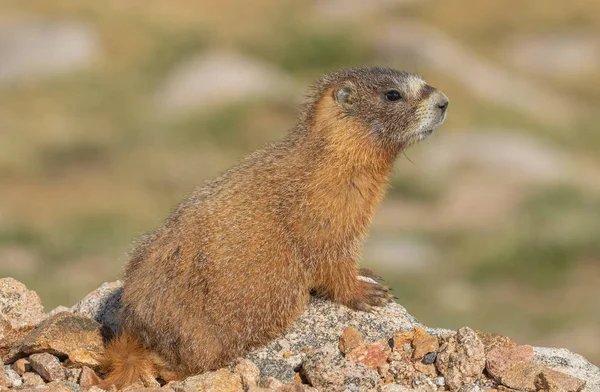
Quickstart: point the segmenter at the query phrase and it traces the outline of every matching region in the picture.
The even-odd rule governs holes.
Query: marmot
[[[299,317],[307,305],[310,293],[314,292],[353,309],[367,311],[372,306],[383,306],[390,298],[386,287],[359,280],[357,260],[372,217],[384,194],[395,159],[402,149],[430,135],[445,119],[448,100],[444,94],[424,82],[419,76],[387,68],[361,67],[343,70],[323,76],[314,86],[297,125],[284,139],[250,155],[238,165],[194,191],[168,218],[162,227],[140,239],[125,270],[120,312],[122,333],[108,345],[103,360],[108,375],[103,384],[122,387],[140,379],[145,383],[155,378],[172,380],[225,366],[229,361],[278,336]]]

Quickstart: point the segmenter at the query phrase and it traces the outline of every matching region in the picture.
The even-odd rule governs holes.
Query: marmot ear
[[[351,83],[347,83],[342,86],[338,88],[334,91],[334,98],[342,107],[346,109],[350,109],[353,107],[355,100],[355,88]]]

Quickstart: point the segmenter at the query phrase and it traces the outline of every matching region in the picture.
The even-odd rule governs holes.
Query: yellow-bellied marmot
[[[109,374],[103,384],[121,387],[140,379],[147,383],[152,376],[170,380],[216,368],[281,334],[305,309],[312,290],[353,309],[362,310],[384,305],[389,299],[386,287],[359,280],[357,260],[372,217],[384,194],[395,159],[402,149],[426,137],[445,120],[448,98],[417,76],[387,68],[363,67],[344,70],[326,75],[316,83],[296,127],[282,140],[252,154],[235,167],[199,188],[172,213],[163,226],[140,240],[125,271],[125,282],[120,311],[122,334],[108,345],[103,362]]]

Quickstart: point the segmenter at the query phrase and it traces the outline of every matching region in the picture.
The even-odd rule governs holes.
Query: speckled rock
[[[262,383],[265,388],[274,389],[276,389],[284,385],[283,384],[283,383],[277,379],[269,376],[264,378]]]
[[[532,346],[524,345],[511,348],[497,347],[486,354],[486,369],[489,375],[493,377],[496,381],[501,382],[505,374],[513,367],[517,365],[526,366],[534,364],[535,358],[533,348]]]
[[[513,348],[517,346],[515,342],[508,337],[493,333],[489,333],[475,330],[475,332],[480,339],[484,345],[485,352],[486,354],[497,347],[508,348]]]
[[[22,380],[20,375],[18,374],[7,365],[3,367],[5,376],[6,383],[8,387],[16,388],[21,386],[22,384]]]
[[[251,361],[247,359],[243,358],[237,358],[233,365],[233,372],[240,376],[242,383],[245,388],[249,388],[253,386],[257,386],[259,382],[260,371],[256,365]]]
[[[408,347],[412,347],[412,341],[414,337],[414,331],[403,331],[401,332],[396,332],[393,336],[393,351],[400,351],[404,350]]]
[[[66,312],[55,314],[40,324],[27,335],[19,349],[19,355],[38,353],[45,352],[61,356],[68,356],[70,362],[75,365],[79,365],[98,366],[96,358],[104,349],[101,327],[97,322],[86,317]]]
[[[427,333],[427,331],[419,326],[415,326],[414,332],[414,336],[412,341],[413,353],[413,359],[419,361],[423,359],[428,353],[434,353],[438,351],[439,347],[438,339],[436,336],[432,336]]]
[[[231,372],[226,369],[219,369],[219,370],[205,373],[200,375],[189,377],[180,382],[171,383],[167,384],[168,387],[173,389],[177,392],[193,392],[197,391],[208,392],[235,392],[239,390],[243,390],[243,388],[240,376]]]
[[[44,310],[39,297],[34,291],[27,290],[25,285],[12,278],[2,278],[0,281],[0,317],[8,322],[10,328],[15,329],[32,328],[40,322],[46,317]]]
[[[89,388],[93,386],[97,385],[102,381],[98,376],[94,371],[94,370],[84,365],[81,370],[79,381],[79,386],[82,388]]]
[[[362,344],[362,338],[360,332],[356,328],[352,327],[346,327],[340,337],[339,344],[338,346],[341,352],[345,354],[349,353],[351,351]]]
[[[259,368],[263,377],[270,376],[274,377],[285,383],[291,383],[295,375],[294,369],[299,366],[304,356],[303,351],[312,348],[318,348],[328,344],[339,345],[339,335],[349,326],[356,328],[361,334],[364,342],[372,342],[385,338],[391,338],[396,331],[411,330],[419,323],[415,318],[409,315],[401,305],[394,303],[388,303],[385,307],[377,309],[375,313],[359,312],[321,298],[311,298],[310,304],[304,314],[287,331],[284,335],[268,344],[249,353],[246,357],[254,362]],[[283,358],[286,352],[293,352],[289,357]]]
[[[58,313],[65,312],[72,312],[72,309],[65,306],[60,305],[48,312],[48,316],[52,316]]]
[[[563,390],[567,392],[578,392],[584,389],[586,382],[578,378],[568,375],[564,373],[552,370],[544,367],[534,383],[536,385],[538,380],[546,383],[549,387],[551,386],[558,390]]]
[[[288,384],[280,387],[276,389],[276,392],[319,392],[319,390],[318,389],[305,384]]]
[[[63,380],[65,376],[64,370],[61,366],[58,358],[50,354],[46,353],[39,353],[35,354],[32,354],[29,358],[30,363],[32,368],[41,376],[48,382]]]
[[[302,364],[302,372],[312,386],[321,391],[343,391],[347,389],[354,390],[368,390],[376,387],[380,377],[375,371],[370,369],[363,364],[350,361],[343,358],[338,348],[333,344],[328,344],[320,348],[307,353],[306,357]]]
[[[65,378],[66,382],[68,382],[72,384],[78,384],[80,379],[82,368],[66,368],[65,371]]]
[[[105,326],[111,329],[112,333],[116,333],[120,330],[117,317],[121,298],[123,284],[120,280],[113,282],[102,284],[99,288],[90,293],[74,306],[71,309],[73,313],[85,316],[92,319]]]
[[[3,365],[0,365],[0,388],[4,387],[8,387],[8,381],[6,375],[6,373]]]
[[[480,378],[485,367],[486,361],[485,357],[484,346],[474,331],[469,328],[465,327],[460,329],[456,333],[442,337],[443,342],[440,348],[436,361],[436,367],[440,373],[444,376],[445,382],[452,391],[456,391],[463,385],[471,383]]]
[[[11,365],[11,369],[13,369],[18,374],[22,376],[25,372],[28,372],[32,370],[30,363],[27,359],[23,358],[21,358],[15,362]]]
[[[416,391],[412,388],[409,388],[405,386],[398,384],[388,384],[381,386],[378,390],[378,391],[383,392],[412,392]]]
[[[361,363],[374,370],[380,366],[387,363],[387,361],[391,353],[391,349],[388,343],[388,339],[383,339],[371,344],[360,345],[349,352],[345,357],[346,359],[354,362]]]
[[[41,376],[39,374],[32,372],[27,372],[22,375],[23,386],[26,387],[35,387],[45,385],[45,383]]]
[[[52,381],[54,382],[47,383],[46,386],[53,392],[76,392],[80,390],[77,384],[71,382],[65,381]]]
[[[586,381],[583,391],[588,392],[593,392],[600,391],[600,368],[592,364],[580,355],[573,353],[566,349],[546,348],[542,348],[534,347],[536,363],[557,371],[573,376]]]

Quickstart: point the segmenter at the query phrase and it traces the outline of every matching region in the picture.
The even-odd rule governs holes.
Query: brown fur
[[[352,308],[362,310],[385,304],[389,298],[384,287],[358,280],[357,260],[372,217],[384,194],[395,159],[401,149],[421,136],[416,133],[425,125],[437,126],[443,119],[444,107],[433,122],[431,105],[446,98],[436,90],[424,93],[426,84],[413,76],[385,68],[358,68],[327,75],[317,83],[297,126],[286,138],[251,155],[234,168],[197,190],[172,213],[163,226],[140,240],[125,271],[125,283],[120,313],[123,335],[109,345],[103,362],[109,374],[104,384],[121,387],[147,377],[177,378],[214,369],[281,334],[305,309],[312,290]],[[404,103],[386,102],[380,95],[391,86],[403,91]],[[335,93],[345,84],[352,91],[351,100],[339,100]]]

